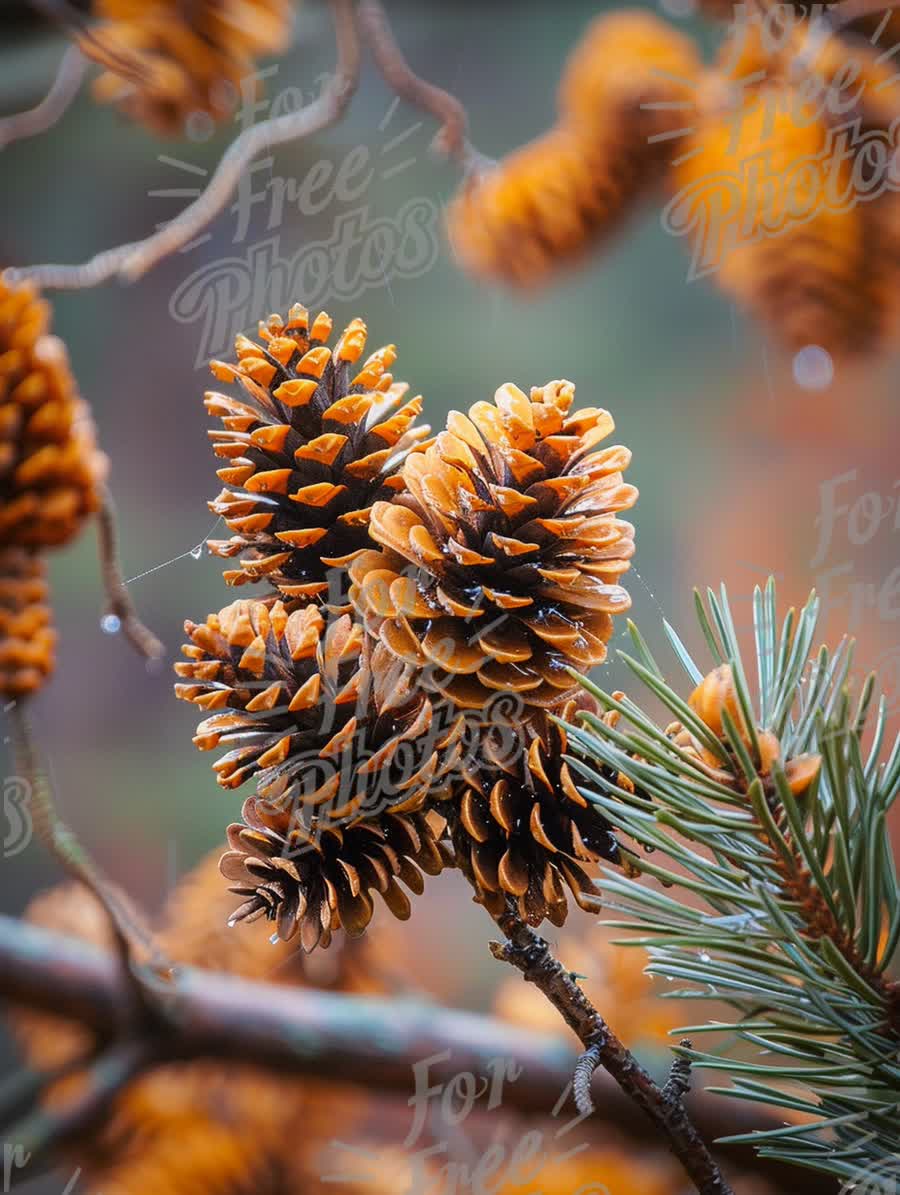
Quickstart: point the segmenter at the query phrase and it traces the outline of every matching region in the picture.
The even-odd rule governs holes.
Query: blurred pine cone
[[[529,706],[555,706],[576,690],[569,667],[585,670],[602,661],[613,629],[612,616],[628,609],[631,600],[618,582],[634,552],[633,527],[616,516],[636,502],[637,490],[621,480],[631,454],[621,446],[592,451],[615,427],[607,411],[591,408],[570,413],[575,386],[559,380],[532,389],[530,398],[510,383],[497,390],[494,403],[477,402],[467,416],[451,411],[447,428],[425,452],[408,457],[402,472],[407,491],[373,507],[370,532],[384,550],[364,552],[351,563],[351,599],[370,633],[417,676],[419,683],[437,689],[462,708],[481,709],[496,691],[519,694]]]
[[[55,663],[54,651],[56,636],[53,629],[44,561],[19,548],[0,548],[0,694],[7,699],[21,698],[39,689],[53,671]]]
[[[250,797],[242,809],[243,822],[227,828],[231,850],[222,856],[222,874],[235,885],[230,890],[244,900],[232,916],[232,923],[264,917],[276,922],[277,934],[288,941],[299,931],[301,947],[307,952],[330,945],[334,931],[342,929],[353,938],[366,930],[375,910],[371,891],[378,891],[394,916],[404,921],[410,914],[410,901],[396,879],[417,895],[425,889],[422,874],[438,875],[446,863],[431,822],[424,814],[384,812],[343,826],[315,825],[307,829],[292,812]]]
[[[663,137],[686,120],[678,107],[691,108],[691,86],[701,67],[693,43],[651,14],[627,11],[594,21],[565,69],[559,96],[560,122],[547,133],[505,157],[491,169],[473,171],[447,209],[448,235],[461,262],[473,274],[525,289],[540,285],[560,269],[577,261],[619,229],[653,183],[659,181],[665,164]]]
[[[291,31],[291,0],[193,0],[186,4],[180,0],[96,0],[96,14],[102,22],[78,39],[84,54],[106,68],[93,87],[99,101],[113,103],[156,133],[169,136],[183,135],[186,118],[199,110],[218,120],[228,117],[256,70],[255,57],[286,49]]]
[[[597,910],[600,894],[582,865],[604,860],[619,862],[619,847],[609,825],[597,808],[580,795],[564,756],[568,747],[565,731],[542,711],[524,726],[493,727],[484,737],[480,758],[466,761],[464,780],[457,793],[458,804],[450,823],[456,855],[467,858],[463,869],[474,877],[477,894],[491,913],[502,913],[509,897],[517,901],[520,917],[534,927],[547,918],[555,927],[565,923],[568,907],[564,882],[581,908]],[[562,720],[570,722],[583,698],[564,705],[557,713]]]
[[[99,507],[98,486],[105,476],[107,461],[95,447],[93,423],[87,405],[78,395],[63,343],[47,332],[51,310],[29,285],[10,286],[0,281],[0,542],[34,549],[64,544],[74,537],[85,518]]]
[[[706,268],[716,270],[720,285],[774,329],[793,352],[813,343],[836,355],[852,355],[878,346],[895,329],[897,305],[894,289],[898,244],[885,237],[881,222],[886,205],[896,208],[895,195],[864,203],[854,189],[852,159],[840,159],[828,127],[804,99],[801,89],[764,85],[754,95],[742,97],[738,110],[714,110],[705,116],[695,133],[683,143],[684,157],[671,173],[674,194],[695,197],[690,201],[710,217],[693,221]],[[716,215],[709,197],[727,178],[737,199],[727,211]]]
[[[367,525],[372,502],[389,496],[402,484],[396,472],[406,455],[428,430],[413,425],[422,407],[418,397],[397,407],[409,387],[393,380],[389,370],[397,355],[392,344],[373,353],[357,372],[355,365],[366,347],[366,324],[353,319],[332,350],[326,346],[333,322],[321,312],[310,327],[307,310],[296,303],[285,322],[276,314],[260,327],[261,345],[240,335],[236,341],[237,365],[214,361],[210,367],[220,381],[238,381],[250,402],[212,392],[206,396],[206,410],[222,419],[225,430],[210,432],[216,454],[228,462],[217,474],[226,486],[211,506],[235,533],[230,540],[209,542],[210,550],[222,557],[242,556],[239,568],[224,572],[231,585],[265,579],[286,597],[307,600],[327,592],[329,568],[368,545]]]
[[[653,13],[642,9],[622,9],[597,17],[591,22],[566,64],[560,83],[558,107],[565,123],[578,130],[587,143],[603,143],[624,149],[626,135],[641,143],[646,156],[646,170],[655,158],[666,157],[665,135],[686,124],[696,99],[696,87],[703,65],[693,40]]]

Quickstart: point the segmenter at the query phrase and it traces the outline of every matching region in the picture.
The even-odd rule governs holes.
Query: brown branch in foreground
[[[135,281],[165,258],[187,245],[225,208],[249,162],[267,149],[314,134],[335,124],[344,113],[358,85],[360,62],[359,40],[352,0],[330,0],[335,29],[338,59],[335,71],[316,100],[299,110],[265,121],[242,132],[227,149],[205,190],[175,218],[158,231],[145,239],[102,251],[82,265],[47,265],[9,269],[6,274],[13,282],[29,280],[41,287],[52,289],[84,289],[100,284],[117,275],[127,281]]]
[[[104,486],[101,490],[101,505],[97,515],[98,545],[103,583],[107,599],[107,613],[118,619],[119,628],[138,653],[149,661],[161,659],[165,653],[165,646],[140,620],[124,579],[118,557],[115,512],[110,492]]]
[[[38,135],[52,128],[66,112],[78,94],[85,72],[86,62],[79,48],[71,44],[63,55],[54,81],[45,97],[33,108],[0,119],[0,150],[16,141]]]
[[[494,915],[494,919],[507,941],[491,944],[494,957],[513,965],[546,996],[584,1045],[590,1064],[596,1058],[621,1089],[650,1120],[691,1179],[700,1195],[733,1195],[697,1128],[693,1124],[681,1100],[669,1098],[615,1035],[570,974],[552,955],[546,942],[521,920],[511,903],[504,912]]]
[[[498,1057],[516,1064],[521,1076],[504,1087],[504,1108],[527,1115],[549,1115],[570,1080],[578,1056],[562,1039],[491,1018],[408,999],[401,1001],[271,985],[184,967],[170,984],[159,986],[160,996],[140,1030],[154,1046],[151,1052],[141,1056],[141,1067],[196,1060],[252,1065],[280,1074],[343,1082],[408,1098],[415,1089],[413,1065],[433,1058],[429,1082],[446,1085],[461,1073],[487,1074]],[[12,918],[0,916],[0,1000],[77,1022],[105,1040],[128,993],[129,980],[115,957],[93,946]],[[697,1127],[709,1138],[780,1126],[780,1122],[727,1099],[700,1094],[691,1097],[687,1103]],[[638,1142],[646,1142],[646,1118],[607,1075],[600,1071],[593,1082],[606,1121]],[[796,1181],[796,1169],[756,1155],[747,1146],[728,1146],[728,1156],[777,1182]],[[829,1178],[811,1172],[803,1178],[807,1195],[834,1195]]]
[[[465,108],[455,96],[418,76],[407,62],[395,38],[381,0],[362,0],[358,9],[360,25],[376,64],[389,87],[396,95],[433,116],[442,126],[433,143],[440,152],[453,158],[464,166],[468,166],[473,155],[466,139],[468,120]]]

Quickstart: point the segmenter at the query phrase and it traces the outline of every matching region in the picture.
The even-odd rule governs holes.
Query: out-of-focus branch
[[[0,119],[0,150],[13,142],[41,134],[54,126],[66,112],[78,94],[85,72],[86,62],[79,48],[73,44],[67,48],[62,58],[54,81],[46,96],[33,108]]]
[[[407,1097],[414,1089],[413,1065],[430,1058],[429,1082],[445,1085],[461,1072],[488,1073],[491,1061],[501,1057],[521,1069],[520,1077],[504,1087],[504,1107],[528,1115],[549,1115],[572,1076],[578,1054],[560,1039],[489,1018],[419,1001],[382,999],[269,985],[184,967],[170,984],[157,985],[158,999],[143,1027],[152,1051],[137,1055],[141,1067],[201,1059],[252,1065],[275,1072],[350,1083]],[[11,918],[0,917],[0,1001],[76,1021],[104,1038],[129,992],[129,979],[115,957],[86,944]],[[686,1100],[695,1125],[708,1138],[775,1126],[772,1116],[755,1118],[739,1103],[700,1094]],[[605,1122],[641,1141],[647,1137],[647,1118],[607,1075],[599,1072],[594,1081],[594,1093]],[[777,1180],[792,1172],[746,1151],[728,1150],[729,1155]],[[812,1173],[803,1178],[808,1195],[830,1195],[833,1189],[828,1179]]]
[[[6,273],[14,281],[29,279],[39,286],[52,289],[82,289],[97,285],[117,275],[126,280],[136,280],[160,261],[189,243],[223,210],[249,163],[267,149],[314,134],[336,123],[346,110],[358,84],[360,56],[356,19],[352,0],[331,0],[338,55],[335,71],[317,99],[299,110],[263,122],[243,131],[229,147],[204,192],[172,221],[146,239],[103,251],[82,265],[45,265],[10,270]]]
[[[362,0],[359,6],[359,19],[364,36],[379,70],[390,88],[396,95],[433,116],[442,126],[435,140],[436,148],[467,166],[472,153],[466,139],[468,121],[465,108],[455,96],[423,79],[413,71],[403,55],[390,26],[385,10],[379,0]]]

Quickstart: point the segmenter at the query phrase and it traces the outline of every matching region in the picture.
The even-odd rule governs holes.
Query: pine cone
[[[385,550],[364,552],[351,563],[351,598],[371,634],[417,675],[420,683],[436,689],[461,707],[480,710],[495,691],[517,693],[528,705],[555,706],[577,688],[567,668],[587,669],[604,659],[615,615],[628,609],[631,600],[618,582],[633,553],[633,527],[616,516],[634,504],[638,491],[621,480],[631,455],[623,446],[591,451],[615,426],[607,411],[590,408],[569,414],[575,386],[560,380],[532,390],[530,398],[510,383],[497,390],[494,403],[476,403],[467,416],[451,411],[447,429],[426,452],[409,457],[402,472],[407,491],[372,508],[371,535]]]
[[[211,370],[220,381],[238,381],[250,399],[249,404],[218,393],[207,394],[206,410],[222,419],[225,430],[210,432],[217,454],[228,462],[217,474],[227,486],[210,506],[236,534],[228,541],[210,541],[210,550],[223,558],[245,553],[238,569],[224,572],[227,583],[237,585],[265,578],[286,597],[308,600],[328,591],[328,569],[366,546],[369,510],[375,499],[388,497],[401,483],[396,471],[409,451],[428,431],[412,425],[422,406],[418,397],[395,409],[409,387],[395,382],[388,371],[397,354],[392,344],[373,353],[357,373],[353,368],[366,347],[366,324],[356,318],[345,330],[333,350],[325,346],[333,324],[325,312],[318,315],[310,329],[306,309],[296,303],[286,322],[274,315],[260,327],[262,346],[240,335],[236,341],[237,365],[212,361]]]
[[[288,941],[299,929],[301,945],[307,953],[319,945],[327,948],[335,930],[342,928],[352,937],[364,932],[375,910],[371,890],[378,891],[395,917],[404,921],[410,914],[410,901],[397,882],[397,877],[416,895],[424,890],[422,874],[437,875],[446,862],[430,824],[423,814],[386,812],[342,827],[306,827],[290,812],[250,797],[242,809],[243,824],[230,825],[227,835],[232,849],[221,858],[221,873],[234,884],[231,891],[244,899],[231,921],[253,920],[264,915],[276,923],[279,936]]]
[[[664,142],[655,139],[685,121],[676,108],[647,106],[662,103],[689,104],[690,81],[699,74],[699,62],[690,42],[653,16],[629,13],[596,21],[568,64],[560,89],[560,123],[550,131],[504,158],[490,170],[473,171],[447,209],[448,236],[460,261],[471,273],[516,287],[533,288],[544,284],[555,272],[575,263],[615,232],[638,205],[649,186],[660,179],[665,162]]]
[[[189,5],[177,0],[97,0],[96,13],[103,23],[78,40],[84,54],[107,68],[93,85],[96,98],[114,104],[158,134],[176,136],[183,134],[186,117],[200,110],[219,121],[229,115],[246,80],[254,78],[256,56],[285,50],[291,34],[291,9],[289,0],[193,0]]]
[[[667,153],[668,140],[655,140],[691,122],[688,112],[693,106],[702,64],[693,41],[647,10],[624,10],[597,17],[590,25],[566,64],[559,89],[559,110],[566,122],[579,129],[586,140],[624,147],[625,129],[638,142],[631,151],[644,148],[648,165]]]
[[[211,714],[198,727],[194,742],[201,751],[234,746],[214,764],[220,786],[234,789],[255,775],[258,795],[288,811],[293,805],[311,824],[344,823],[388,806],[395,812],[419,811],[428,797],[441,800],[449,790],[451,772],[458,767],[465,719],[445,703],[435,706],[423,690],[409,684],[385,649],[376,646],[370,657],[362,658],[363,631],[345,615],[326,626],[320,609],[309,605],[288,615],[281,602],[237,601],[202,624],[185,623],[191,642],[182,648],[189,661],[176,663],[176,672],[188,682],[176,685],[176,694]]]
[[[87,405],[78,396],[62,341],[47,333],[50,307],[27,285],[10,287],[0,281],[0,541],[30,548],[62,545],[74,537],[85,518],[99,507],[98,485],[105,475],[107,460],[95,447],[93,425]]]
[[[580,261],[604,236],[615,229],[629,208],[635,182],[628,157],[607,159],[585,146],[581,138],[567,127],[554,128],[503,159],[490,169],[472,172],[448,206],[446,216],[449,241],[461,264],[472,274],[518,288],[531,289],[541,286],[555,273]]]
[[[56,636],[51,624],[45,566],[42,560],[18,548],[0,549],[0,692],[6,699],[16,699],[27,695],[40,688],[52,672],[55,664],[54,651]]]
[[[883,233],[881,211],[891,195],[867,204],[853,195],[852,162],[831,162],[829,129],[804,103],[800,90],[786,96],[784,85],[764,86],[743,112],[713,112],[703,120],[696,134],[682,146],[685,158],[672,172],[674,191],[695,207],[685,218],[704,238],[700,246],[706,268],[717,268],[720,285],[766,322],[792,352],[814,343],[839,356],[864,352],[891,334],[897,316],[892,281],[897,245]],[[739,198],[722,219],[709,195],[721,191],[725,180]],[[750,162],[759,162],[767,178],[780,180],[776,186],[760,181]]]
[[[564,924],[568,912],[564,881],[580,907],[590,910],[598,908],[599,892],[581,865],[602,859],[619,862],[619,848],[609,823],[577,790],[569,766],[563,758],[567,750],[566,732],[543,712],[522,726],[494,727],[485,736],[481,756],[466,763],[464,780],[457,793],[458,806],[449,820],[456,855],[467,860],[463,868],[473,875],[479,897],[491,912],[501,912],[509,896],[517,900],[520,916],[534,927],[546,919],[556,926]],[[582,699],[564,704],[558,716],[565,722],[572,719]]]

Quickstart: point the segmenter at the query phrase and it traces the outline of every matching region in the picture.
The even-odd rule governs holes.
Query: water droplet
[[[195,111],[188,116],[185,122],[185,132],[189,140],[196,142],[202,142],[208,140],[212,135],[215,129],[215,124],[212,118],[208,113],[201,111]]]
[[[827,350],[817,344],[809,344],[799,351],[793,359],[793,374],[796,384],[805,390],[820,391],[827,389],[834,379],[834,364],[831,356]]]
[[[272,934],[269,940],[271,945],[277,945],[280,940],[278,932]]]
[[[643,844],[643,852],[649,855],[655,853],[657,849],[654,845],[650,844]]]
[[[238,918],[234,916],[229,918],[227,922],[227,928],[234,928],[237,923]]]
[[[706,951],[701,951],[698,956],[701,962],[708,963],[712,961],[710,956]]]
[[[105,633],[111,635],[117,634],[121,628],[121,621],[119,617],[112,613],[108,613],[101,618],[100,622],[101,630]]]
[[[194,548],[190,552],[191,557],[195,560],[199,560],[202,554],[203,550],[203,544],[201,543]]]

